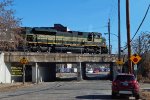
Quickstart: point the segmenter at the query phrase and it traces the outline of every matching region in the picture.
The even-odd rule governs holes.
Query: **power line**
[[[136,32],[132,38],[130,42],[132,42],[132,41],[137,34],[143,23],[148,13],[150,7],[150,3],[149,5],[143,19],[142,20],[142,21],[139,26]]]
[[[137,30],[134,35],[130,41],[131,42],[132,42],[134,38],[137,34],[143,23],[144,22],[149,10],[150,6],[150,3],[145,14],[142,20],[142,21],[139,26]],[[127,45],[123,46],[125,47],[123,50],[127,49]]]
[[[114,9],[114,5],[113,4],[114,0],[112,0],[111,3],[111,5],[109,6],[111,6],[109,10],[108,18],[109,18],[113,15]]]
[[[113,25],[114,19],[115,18],[118,16],[114,17],[114,14],[115,16],[117,12],[117,8],[116,4],[117,4],[116,0],[114,0],[116,1],[112,0],[111,5],[109,12],[108,19],[111,18],[111,22]]]

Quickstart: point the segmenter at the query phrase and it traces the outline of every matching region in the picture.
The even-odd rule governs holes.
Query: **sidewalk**
[[[28,87],[34,85],[33,83],[26,83],[24,84],[20,82],[16,83],[4,83],[6,84],[2,83],[0,85],[0,92],[2,92],[14,90],[21,88]]]
[[[141,89],[140,95],[143,100],[150,100],[150,83],[140,83]]]

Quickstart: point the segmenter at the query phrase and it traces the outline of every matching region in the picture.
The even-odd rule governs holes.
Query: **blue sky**
[[[16,15],[17,17],[22,18],[22,26],[37,26],[41,27],[46,26],[46,27],[51,26],[56,23],[59,23],[63,25],[68,27],[69,29],[79,31],[88,31],[101,32],[106,39],[108,40],[108,35],[103,34],[108,32],[107,27],[108,20],[110,17],[111,29],[111,33],[118,35],[118,22],[117,18],[118,15],[117,10],[118,12],[117,4],[118,0],[14,0],[14,5],[13,7],[16,11]],[[130,0],[130,13],[131,37],[133,36],[142,20],[149,4],[150,4],[150,0]],[[121,0],[121,45],[124,46],[127,40],[126,37],[126,19],[125,4],[125,0]],[[150,31],[150,10],[141,28],[138,33],[139,34],[143,31]],[[115,53],[118,51],[118,45],[117,47],[118,42],[117,37],[113,35],[111,35],[112,52]]]

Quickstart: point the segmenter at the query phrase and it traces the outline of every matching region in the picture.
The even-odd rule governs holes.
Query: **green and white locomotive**
[[[26,39],[25,44],[26,50],[33,52],[53,52],[65,53],[69,52],[76,53],[90,53],[103,54],[108,53],[108,50],[106,44],[106,40],[103,36],[102,38],[102,34],[97,32],[86,32],[72,31],[68,31],[67,28],[59,24],[54,24],[54,27],[24,27],[22,31],[22,33],[25,39]],[[23,48],[23,43],[22,46]]]

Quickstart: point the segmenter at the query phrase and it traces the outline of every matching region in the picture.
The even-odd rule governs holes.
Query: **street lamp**
[[[117,37],[119,36],[113,33],[110,33],[111,34]],[[105,35],[110,34],[108,33],[104,33]]]
[[[118,39],[118,60],[120,63],[121,59],[121,46],[120,35],[116,35],[116,34],[111,33],[109,34],[116,36]],[[110,33],[105,33],[104,32],[105,35],[108,34]],[[110,42],[110,37],[109,40]],[[110,44],[109,45],[110,47]],[[110,48],[109,47],[109,49],[110,49]],[[120,66],[120,65],[119,64],[119,66]]]

